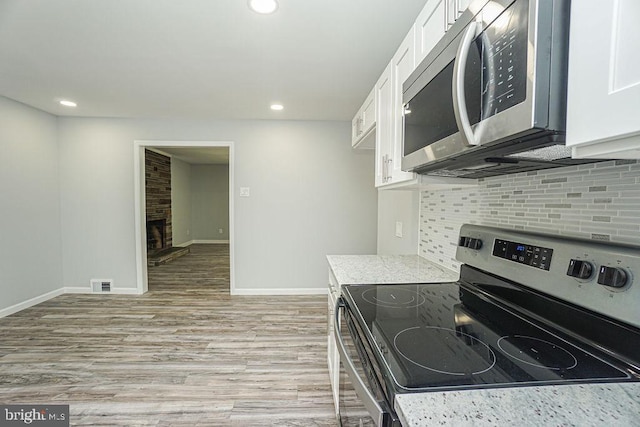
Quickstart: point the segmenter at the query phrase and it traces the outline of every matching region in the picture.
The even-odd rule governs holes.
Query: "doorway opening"
[[[229,293],[234,294],[234,234],[233,207],[234,147],[233,142],[223,141],[134,141],[134,175],[136,252],[137,290],[139,294],[149,291],[148,275],[149,255],[161,249],[166,250],[168,244],[176,249],[189,246],[194,243],[223,243],[229,246]],[[180,169],[188,168],[188,185],[191,185],[192,168],[195,185],[208,185],[217,177],[222,177],[219,182],[228,182],[228,188],[219,189],[217,194],[223,194],[228,191],[228,199],[216,204],[217,215],[222,218],[222,224],[209,221],[213,215],[210,211],[201,212],[202,209],[209,209],[213,203],[199,199],[193,203],[196,213],[191,215],[191,201],[185,203],[183,195],[190,191],[177,188],[171,193],[171,178],[161,186],[168,188],[171,194],[158,197],[166,201],[168,196],[176,206],[169,206],[166,212],[158,217],[158,208],[149,204],[148,192],[164,191],[160,189],[146,187],[149,175],[154,173],[153,164],[149,170],[149,158],[159,155],[175,160],[172,169],[177,175]],[[180,178],[176,183],[176,187],[184,186],[185,178]],[[196,194],[202,193],[201,188],[196,188]],[[161,175],[166,178],[168,172],[164,171]]]

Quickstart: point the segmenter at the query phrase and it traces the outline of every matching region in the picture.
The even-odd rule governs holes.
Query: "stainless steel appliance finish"
[[[359,337],[364,336],[354,319],[337,304],[334,314],[335,318],[335,327],[334,332],[340,359],[340,393],[338,413],[340,425],[345,426],[397,426],[401,425],[394,413],[390,402],[386,400],[382,386],[378,381],[374,370],[376,369],[371,347]]]
[[[459,280],[455,282],[387,285],[345,285],[335,311],[335,337],[339,344],[343,374],[339,410],[343,425],[399,426],[393,406],[396,393],[580,383],[640,382],[640,288],[637,277],[640,270],[640,248],[465,224],[461,229],[456,258],[463,263]]]
[[[564,146],[569,15],[570,0],[476,0],[410,76],[403,86],[404,120],[402,169],[427,174],[475,178],[582,163],[586,161],[571,159],[571,150]]]

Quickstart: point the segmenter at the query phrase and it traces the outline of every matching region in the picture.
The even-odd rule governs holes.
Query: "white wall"
[[[418,253],[419,247],[418,239],[419,237],[419,211],[420,193],[417,191],[383,190],[378,193],[378,217],[377,240],[377,253],[387,255],[409,254],[414,255]],[[402,222],[402,237],[396,237],[396,222]]]
[[[57,121],[56,117],[0,96],[0,195],[0,213],[0,313],[7,314],[15,310],[6,309],[34,298],[60,289],[62,285],[61,233],[60,220],[58,148],[57,141]]]
[[[136,274],[135,261],[133,140],[235,141],[235,281],[238,292],[276,292],[280,290],[326,288],[326,254],[374,253],[376,249],[377,195],[374,185],[373,152],[354,152],[350,145],[350,124],[345,122],[224,121],[133,120],[121,119],[59,118],[63,255],[63,279],[66,286],[88,286],[91,277],[114,278],[114,287],[135,288]],[[239,198],[240,186],[251,188],[251,198]]]
[[[172,215],[172,230],[173,246],[180,246],[192,240],[192,213],[191,208],[192,204],[191,183],[191,165],[172,156],[171,161],[171,191],[172,205],[171,209]]]
[[[192,208],[193,240],[229,240],[229,165],[201,165],[195,164],[191,166],[192,176],[191,186],[192,202]],[[221,228],[223,233],[218,233]]]

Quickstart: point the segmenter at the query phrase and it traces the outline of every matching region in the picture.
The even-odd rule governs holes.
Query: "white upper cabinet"
[[[386,186],[400,183],[416,178],[414,173],[405,172],[401,171],[402,151],[402,84],[415,68],[414,31],[413,27],[407,35],[396,52],[391,61],[378,81],[375,88],[377,101],[376,164],[377,169],[376,178],[376,186]]]
[[[640,26],[637,21],[640,16],[640,0],[601,1],[597,0],[572,1],[571,9],[568,98],[567,110],[567,145],[573,147],[573,158],[640,158]]]
[[[423,9],[417,18],[414,26],[415,32],[415,50],[416,64],[419,64],[427,55],[444,34],[446,29],[445,0],[428,0]]]
[[[393,118],[392,113],[393,92],[392,87],[393,83],[391,73],[392,63],[389,63],[376,83],[375,87],[376,111],[375,153],[376,162],[375,169],[376,173],[375,182],[376,187],[386,184],[389,180],[389,160],[392,155]]]
[[[388,169],[390,175],[388,181],[391,184],[407,181],[415,177],[415,173],[405,172],[401,170],[403,138],[403,104],[402,100],[403,96],[403,83],[415,69],[414,26],[407,35],[403,41],[392,59],[392,67],[391,72],[393,83],[393,88],[392,117],[393,123],[392,152]]]
[[[375,143],[376,106],[375,97],[375,89],[372,89],[370,93],[365,100],[363,104],[352,121],[352,147],[362,149],[375,149]]]
[[[446,17],[447,29],[452,26],[455,22],[464,12],[468,7],[471,1],[472,0],[446,0]]]

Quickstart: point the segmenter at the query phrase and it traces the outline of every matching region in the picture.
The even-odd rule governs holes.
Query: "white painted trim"
[[[112,287],[110,292],[93,292],[91,287],[64,287],[63,289],[64,293],[73,294],[83,294],[102,295],[117,294],[138,295],[142,295],[137,288],[114,288]]]
[[[320,288],[247,288],[235,289],[234,295],[304,295],[326,295],[329,290],[325,286]]]
[[[173,141],[135,140],[133,145],[134,155],[134,195],[135,225],[137,286],[136,293],[142,294],[148,291],[148,273],[146,260],[147,256],[145,241],[146,237],[145,191],[144,184],[145,180],[144,153],[145,148],[153,148],[160,149],[164,147],[184,148],[189,147],[228,147],[229,151],[229,233],[230,255],[230,294],[234,294],[235,285],[234,212],[234,142],[230,141]]]
[[[229,219],[229,227],[230,275],[230,294],[234,296],[235,290],[235,228],[234,224],[235,212],[234,194],[235,182],[235,143],[229,143]]]
[[[37,296],[23,302],[18,303],[8,307],[0,310],[0,318],[5,317],[41,303],[60,295],[64,293],[64,288],[60,288],[41,295]]]
[[[192,243],[195,244],[229,244],[230,242],[230,240],[192,240]]]
[[[145,244],[142,243],[146,241],[146,229],[145,225],[146,221],[145,192],[145,158],[144,153],[145,145],[134,141],[134,193],[135,227],[136,255],[136,276],[137,288],[140,293],[145,293],[148,289],[147,262],[147,249]]]
[[[194,240],[191,240],[186,242],[178,244],[173,244],[174,247],[187,247],[193,244],[194,242]]]

